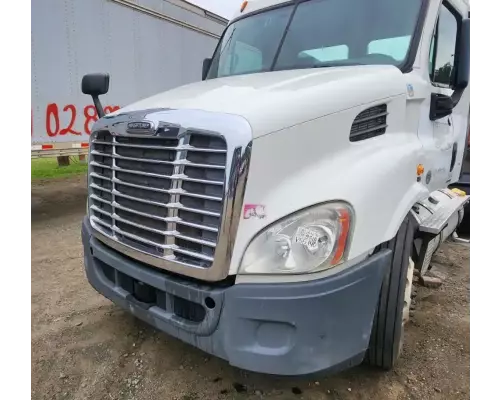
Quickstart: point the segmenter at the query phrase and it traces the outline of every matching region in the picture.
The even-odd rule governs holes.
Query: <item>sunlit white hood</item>
[[[239,115],[247,119],[252,127],[254,138],[329,114],[400,94],[405,92],[405,80],[400,70],[392,66],[351,66],[349,67],[338,67],[281,71],[234,76],[197,82],[170,90],[132,104],[115,113],[118,114],[122,112],[158,108],[195,109]]]

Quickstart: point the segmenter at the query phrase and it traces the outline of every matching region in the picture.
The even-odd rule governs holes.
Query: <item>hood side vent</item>
[[[350,133],[350,141],[355,142],[367,139],[384,134],[386,132],[387,124],[387,104],[383,104],[369,108],[363,111],[357,116],[353,122]]]

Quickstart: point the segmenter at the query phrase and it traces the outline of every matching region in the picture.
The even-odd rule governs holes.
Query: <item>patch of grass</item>
[[[79,161],[77,157],[70,157],[70,166],[59,167],[56,158],[47,158],[31,159],[31,176],[32,180],[41,179],[47,179],[67,176],[81,174],[86,174],[88,166],[86,161]]]

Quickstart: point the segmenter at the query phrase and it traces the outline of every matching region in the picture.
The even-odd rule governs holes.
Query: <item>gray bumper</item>
[[[360,363],[368,346],[372,323],[383,276],[390,262],[390,251],[386,250],[347,270],[334,276],[319,280],[301,283],[273,284],[241,284],[225,286],[209,285],[188,280],[151,268],[124,256],[104,245],[92,236],[89,221],[86,217],[82,227],[85,267],[88,280],[95,289],[115,303],[153,326],[206,352],[227,360],[230,364],[243,369],[269,374],[284,375],[307,375],[325,371],[338,371]],[[150,295],[147,302],[142,301],[141,287],[147,287]]]

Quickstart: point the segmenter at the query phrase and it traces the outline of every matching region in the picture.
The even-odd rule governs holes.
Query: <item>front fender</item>
[[[231,264],[230,273],[236,273],[245,249],[256,234],[270,224],[296,211],[315,204],[336,200],[347,201],[354,209],[355,214],[348,260],[361,256],[381,243],[391,239],[396,233],[401,223],[413,205],[419,200],[428,196],[429,192],[423,183],[417,181],[416,168],[422,158],[422,146],[416,134],[405,132],[397,127],[404,127],[404,111],[397,113],[400,103],[394,98],[386,134],[370,139],[353,143],[349,142],[348,135],[353,118],[366,106],[331,115],[254,140],[249,174],[244,203],[263,205],[264,216],[245,219],[242,212]]]

